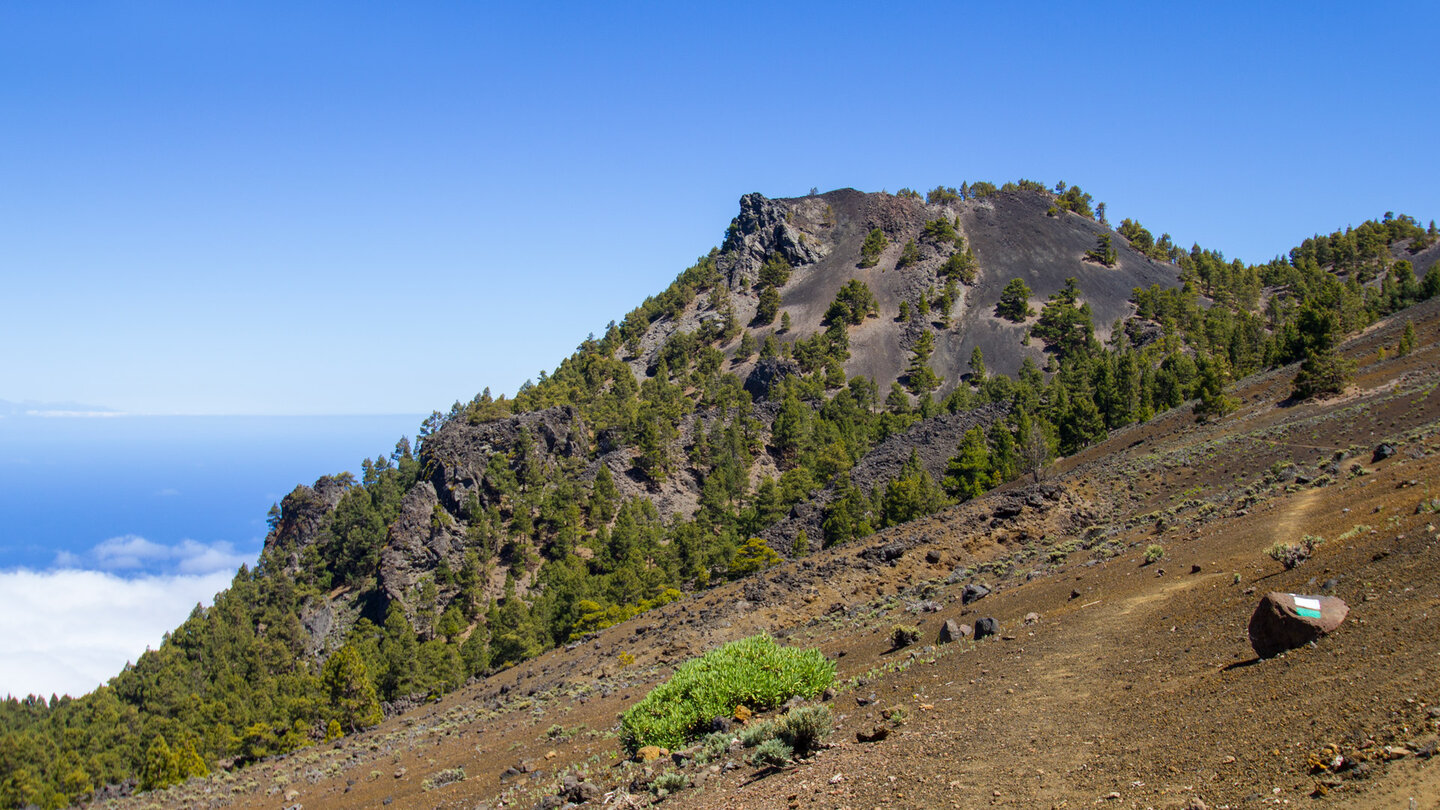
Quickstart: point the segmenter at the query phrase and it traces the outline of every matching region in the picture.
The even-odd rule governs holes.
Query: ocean
[[[418,415],[378,416],[208,416],[0,417],[0,570],[66,567],[105,568],[138,575],[160,573],[177,558],[154,554],[122,559],[112,555],[96,558],[95,548],[122,537],[172,549],[189,540],[207,547],[228,544],[237,556],[257,557],[266,532],[266,511],[299,483],[311,484],[321,475],[350,471],[359,476],[361,459],[390,454],[400,436],[414,437],[423,417]]]

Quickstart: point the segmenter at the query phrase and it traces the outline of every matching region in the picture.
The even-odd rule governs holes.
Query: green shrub
[[[779,739],[770,739],[760,745],[749,755],[748,760],[753,767],[782,767],[790,763],[794,752],[791,748]]]
[[[896,649],[900,649],[918,641],[921,637],[921,633],[917,627],[897,624],[892,628],[891,635],[892,646]]]
[[[882,229],[876,227],[867,236],[862,245],[860,267],[872,267],[877,263],[880,256],[888,245],[888,241]]]
[[[663,797],[676,793],[689,786],[689,778],[684,774],[674,770],[668,770],[655,778],[651,787],[658,797]]]
[[[1277,542],[1267,549],[1267,554],[1273,559],[1280,562],[1288,570],[1294,569],[1310,557],[1313,553],[1314,549],[1326,541],[1323,537],[1312,535],[1305,535],[1299,543],[1291,543]]]
[[[739,738],[745,748],[753,748],[775,737],[777,732],[777,727],[775,723],[767,720],[749,724],[740,731]]]
[[[647,744],[679,749],[714,717],[729,716],[739,704],[760,712],[780,705],[793,696],[815,697],[833,682],[836,666],[818,651],[783,647],[766,633],[733,642],[681,665],[667,682],[659,685],[621,717],[621,742],[632,752]]]
[[[729,732],[717,731],[706,735],[701,741],[695,755],[696,762],[700,764],[707,764],[721,758],[728,752],[733,735]]]
[[[1157,544],[1151,544],[1145,550],[1143,560],[1143,565],[1149,565],[1155,563],[1164,557],[1165,553],[1163,547]]]
[[[830,734],[833,723],[832,713],[827,705],[818,705],[797,707],[789,711],[781,720],[778,726],[778,738],[792,748],[795,754],[800,757],[807,757],[815,750],[819,742]]]

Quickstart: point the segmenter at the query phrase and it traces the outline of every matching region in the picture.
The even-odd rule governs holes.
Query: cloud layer
[[[211,604],[214,595],[228,586],[240,564],[253,564],[255,556],[237,553],[229,542],[207,545],[189,539],[170,546],[131,535],[106,540],[82,555],[63,553],[57,555],[55,571],[20,570],[0,571],[0,593],[5,594],[5,607],[0,616],[0,696],[67,694],[78,697],[107,681],[150,647],[157,647],[165,634],[186,619],[197,603]]]

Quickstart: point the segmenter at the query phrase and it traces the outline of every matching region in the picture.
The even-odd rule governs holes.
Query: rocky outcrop
[[[299,485],[281,500],[279,516],[265,542],[265,553],[280,549],[285,555],[287,571],[292,575],[298,571],[300,551],[320,539],[328,515],[336,507],[347,488],[345,483],[333,476],[323,476],[312,486]]]
[[[720,267],[732,289],[742,286],[742,279],[749,284],[754,282],[760,268],[772,252],[779,252],[793,267],[813,263],[824,257],[829,250],[823,241],[808,236],[792,224],[786,206],[755,192],[743,196],[740,201],[740,211],[729,227],[721,250]]]
[[[497,478],[504,473],[490,466],[495,454],[506,455],[505,468],[509,474],[523,479],[526,464],[538,465],[541,473],[551,473],[561,458],[579,459],[587,456],[589,443],[585,427],[575,407],[563,406],[519,415],[493,422],[472,424],[462,419],[451,420],[433,435],[424,440],[421,461],[430,472],[429,481],[440,504],[453,516],[462,516],[465,503],[473,492],[483,507],[497,504],[503,484]]]
[[[757,362],[744,382],[744,389],[757,401],[767,399],[772,388],[781,381],[800,373],[799,364],[792,360],[777,358],[766,358]]]
[[[442,559],[455,571],[463,564],[464,533],[457,522],[441,509],[435,489],[429,481],[422,481],[408,492],[401,503],[400,513],[389,529],[386,545],[380,554],[379,583],[389,601],[399,603],[418,630],[426,632],[425,621],[416,621],[418,586],[422,577],[434,572]]]

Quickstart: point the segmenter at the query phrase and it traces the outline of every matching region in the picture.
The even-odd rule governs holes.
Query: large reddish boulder
[[[1331,633],[1343,622],[1348,613],[1348,605],[1337,597],[1300,595],[1273,591],[1264,596],[1251,617],[1248,628],[1249,637],[1256,654],[1262,658],[1272,657],[1287,650],[1297,648]]]

